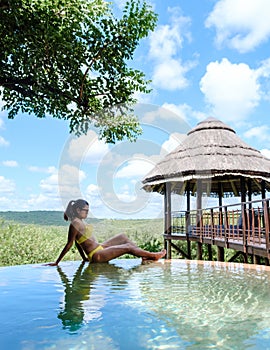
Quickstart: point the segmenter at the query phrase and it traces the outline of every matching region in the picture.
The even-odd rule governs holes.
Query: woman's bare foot
[[[159,252],[155,253],[156,257],[155,256],[154,260],[158,260],[166,255],[166,249],[164,249]]]
[[[165,256],[166,254],[166,249],[164,249],[159,252],[151,253],[154,255],[151,257],[142,257],[142,262],[149,261],[156,261]]]

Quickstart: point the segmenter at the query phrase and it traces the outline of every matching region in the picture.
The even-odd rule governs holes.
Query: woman
[[[71,222],[68,233],[68,241],[60,254],[56,262],[47,264],[56,267],[75,242],[80,254],[84,261],[95,262],[107,262],[113,259],[121,256],[125,254],[130,254],[143,259],[141,260],[152,260],[156,261],[165,256],[166,250],[164,249],[159,252],[151,252],[138,248],[133,242],[129,240],[125,234],[120,234],[100,244],[98,243],[93,235],[93,226],[84,224],[83,220],[87,218],[89,207],[88,202],[82,199],[79,199],[75,201],[70,201],[64,214],[64,218],[66,221],[70,220]]]

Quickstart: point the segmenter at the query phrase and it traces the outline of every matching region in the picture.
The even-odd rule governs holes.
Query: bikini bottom
[[[101,245],[98,245],[96,248],[91,251],[88,255],[89,262],[93,261],[92,260],[93,255],[97,252],[104,249]]]

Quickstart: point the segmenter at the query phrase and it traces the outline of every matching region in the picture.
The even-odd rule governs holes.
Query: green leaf
[[[108,142],[113,142],[126,138],[133,141],[141,131],[130,106],[135,102],[134,91],[149,93],[150,89],[143,73],[130,67],[135,51],[141,39],[145,38],[156,26],[157,16],[146,2],[131,0],[127,2],[120,18],[115,17],[109,2],[101,0],[14,0],[12,1],[2,1],[0,5],[0,36],[1,40],[0,63],[0,84],[2,88],[1,96],[9,118],[13,118],[20,112],[33,114],[37,117],[51,116],[69,121],[71,131],[77,134],[86,133],[91,125],[97,125],[100,129],[100,136]],[[119,109],[114,106],[126,104],[130,107],[121,111],[123,115],[119,116]]]

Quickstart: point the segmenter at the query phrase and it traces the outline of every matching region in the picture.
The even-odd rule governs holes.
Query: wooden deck
[[[224,261],[224,249],[231,249],[235,250],[235,257],[242,253],[246,262],[248,261],[248,256],[252,256],[254,264],[260,262],[261,258],[265,258],[265,263],[269,265],[270,255],[269,232],[269,199],[264,200],[248,202],[226,206],[197,210],[199,211],[181,212],[172,212],[171,227],[164,234],[165,245],[167,249],[167,258],[171,258],[171,248],[175,249],[187,258],[191,258],[190,253],[190,242],[198,242],[197,258],[202,260],[202,244],[208,245],[209,259],[212,261],[211,246],[218,246],[218,260]],[[175,245],[174,241],[180,241],[187,241],[187,253],[184,252]]]

